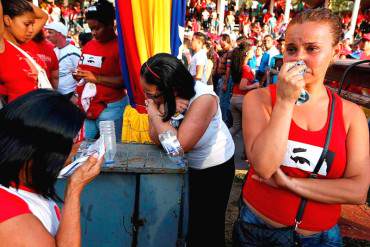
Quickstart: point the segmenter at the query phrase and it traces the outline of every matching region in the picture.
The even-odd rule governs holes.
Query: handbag
[[[265,226],[257,225],[244,222],[239,217],[234,224],[233,233],[233,247],[265,246],[282,246],[286,247],[293,246],[301,246],[297,231],[296,230],[302,222],[305,208],[307,203],[307,199],[302,197],[298,209],[295,219],[295,225],[282,228],[269,228]],[[331,91],[332,99],[330,110],[329,123],[326,135],[324,147],[322,152],[313,172],[310,174],[309,178],[316,179],[322,165],[327,155],[332,133],[332,128],[334,119],[335,105],[335,95]]]

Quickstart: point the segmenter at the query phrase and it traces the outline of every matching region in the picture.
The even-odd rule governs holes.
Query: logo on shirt
[[[284,159],[283,166],[295,168],[308,172],[313,172],[322,153],[323,149],[322,147],[311,145],[305,143],[288,140],[288,145],[286,153]],[[326,157],[318,173],[320,175],[327,176],[331,168],[335,155],[336,154],[328,150]]]
[[[80,64],[82,65],[93,66],[91,67],[101,68],[103,63],[104,57],[100,56],[96,56],[87,54],[83,54],[80,59]]]

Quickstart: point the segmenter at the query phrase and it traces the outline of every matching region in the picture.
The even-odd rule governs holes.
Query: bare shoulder
[[[23,214],[12,218],[5,221],[0,224],[0,246],[23,246],[25,242],[30,244],[26,246],[34,247],[32,246],[54,246],[54,239],[38,219],[34,215],[30,214]]]
[[[366,123],[366,117],[364,112],[360,106],[352,102],[342,98],[343,106],[343,117],[346,129],[346,131],[347,133],[349,129],[352,124],[357,122],[360,121],[365,121]]]
[[[272,110],[272,104],[270,90],[267,88],[260,88],[251,91],[247,93],[244,99],[244,104],[247,105],[251,105],[266,109],[270,114]]]

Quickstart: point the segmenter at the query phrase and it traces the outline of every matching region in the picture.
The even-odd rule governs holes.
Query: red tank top
[[[295,216],[296,216],[301,198],[297,195],[287,190],[274,188],[253,179],[251,177],[255,172],[252,165],[246,183],[243,188],[243,198],[255,208],[259,212],[266,217],[276,222],[289,226],[294,225]],[[325,141],[329,117],[328,115],[325,126],[321,130],[315,131],[309,131],[301,129],[292,119],[289,134],[287,150],[281,169],[290,177],[306,178],[312,173],[321,154]],[[332,137],[329,146],[327,164],[325,161],[319,172],[318,179],[328,179],[339,178],[343,176],[346,165],[346,134],[343,117],[342,102],[341,98],[335,94],[336,98]],[[306,206],[304,214],[300,228],[312,231],[321,231],[328,230],[336,224],[340,216],[341,204],[327,204],[309,200]],[[276,85],[269,86],[273,107],[276,100]],[[329,108],[332,100],[332,96],[327,88],[329,97]]]

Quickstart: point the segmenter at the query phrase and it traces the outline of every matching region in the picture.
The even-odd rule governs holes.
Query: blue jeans
[[[128,95],[121,100],[111,103],[107,104],[107,108],[102,112],[98,118],[94,120],[88,119],[85,120],[85,138],[88,139],[95,139],[99,137],[99,121],[113,120],[115,125],[115,129],[116,137],[117,142],[120,142],[121,138],[122,128],[122,123],[124,111],[125,107],[129,104],[129,100]]]
[[[299,239],[302,247],[337,247],[342,246],[342,239],[339,227],[340,226],[336,225],[328,230],[308,236],[303,236],[305,235],[298,234]],[[240,219],[247,223],[265,227],[267,228],[274,229],[268,225],[259,217],[252,212],[248,206],[243,203],[240,213]],[[284,245],[287,246],[289,245]]]
[[[225,80],[225,76],[223,76],[223,77],[219,79],[218,83],[219,89],[218,87],[219,92],[218,93],[220,101],[220,106],[222,114],[222,118],[225,123],[226,123],[228,127],[231,127],[232,123],[230,107],[230,103],[232,94],[233,80],[232,82],[231,76],[227,84],[227,88],[225,92],[222,90],[224,81]]]

